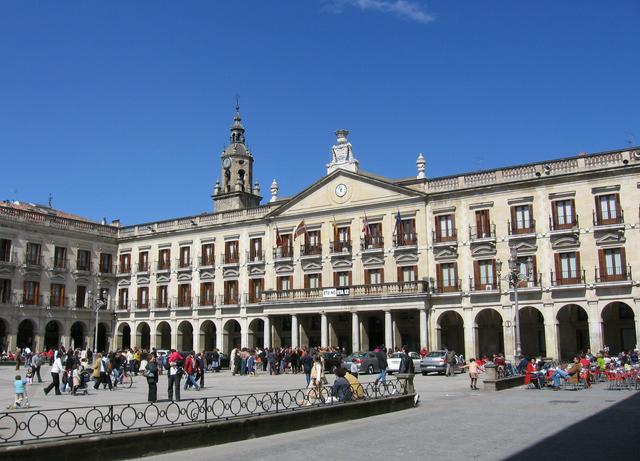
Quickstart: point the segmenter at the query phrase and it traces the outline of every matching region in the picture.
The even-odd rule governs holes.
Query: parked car
[[[325,372],[333,373],[336,368],[340,367],[344,359],[344,355],[338,352],[323,352],[322,356],[324,360],[324,368]]]
[[[392,354],[387,360],[388,364],[387,373],[391,374],[399,371],[399,369],[402,357],[402,352],[398,352]],[[421,371],[421,360],[420,355],[416,352],[409,352],[409,356],[412,360],[414,365],[414,371],[417,373]]]
[[[451,353],[456,354],[452,351],[448,352],[443,350],[431,351],[420,361],[420,370],[423,376],[435,371],[440,374],[445,374],[447,367],[447,354]],[[456,358],[454,361],[452,373],[462,373],[463,369],[464,361]]]
[[[343,362],[345,368],[349,370],[352,363],[355,362],[358,367],[358,373],[365,373],[372,374],[380,371],[377,356],[372,352],[354,352],[354,353],[346,357]]]

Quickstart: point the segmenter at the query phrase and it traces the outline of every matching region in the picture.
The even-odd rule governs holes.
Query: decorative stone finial
[[[422,153],[420,153],[416,161],[417,169],[418,170],[417,179],[424,179],[426,176],[426,161]]]
[[[256,181],[254,185],[253,192],[254,195],[259,195],[260,193],[260,187],[258,181]]]
[[[359,169],[359,163],[353,155],[351,142],[349,142],[347,138],[349,131],[345,129],[338,129],[335,133],[337,139],[336,143],[332,148],[332,160],[327,166],[327,175],[338,169],[344,169],[357,173]]]
[[[274,179],[271,184],[270,188],[271,196],[270,202],[274,202],[277,201],[279,188],[278,182]]]
[[[218,195],[220,192],[220,182],[218,178],[215,183],[214,190],[214,195]]]

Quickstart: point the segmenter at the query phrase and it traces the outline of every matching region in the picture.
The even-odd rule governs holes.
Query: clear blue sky
[[[347,128],[362,169],[391,177],[414,176],[417,153],[425,152],[428,177],[610,149],[640,144],[640,1],[568,1],[322,0],[256,1],[0,1],[0,198],[46,203],[50,191],[56,208],[94,218],[120,219],[127,224],[211,211],[211,190],[220,170],[219,157],[232,121],[235,95],[239,93],[247,139],[255,158],[255,174],[266,198],[272,178],[279,179],[282,195],[293,195],[324,175],[335,128]]]

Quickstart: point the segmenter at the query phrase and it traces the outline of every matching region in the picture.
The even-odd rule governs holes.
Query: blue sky
[[[415,157],[424,151],[429,177],[538,160],[640,144],[640,39],[636,31],[640,18],[639,1],[530,1],[315,0],[277,1],[7,1],[0,2],[0,156],[2,160],[0,198],[45,203],[51,191],[54,207],[93,218],[120,219],[126,224],[212,211],[210,195],[220,170],[219,159],[234,114],[235,94],[239,94],[247,140],[255,159],[254,173],[266,198],[272,178],[279,179],[281,196],[293,195],[324,175],[336,128],[348,128],[356,156],[365,170],[395,178],[415,175]]]

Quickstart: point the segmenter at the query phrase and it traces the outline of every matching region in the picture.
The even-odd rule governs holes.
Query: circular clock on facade
[[[347,186],[344,184],[340,184],[336,186],[335,190],[335,194],[339,197],[344,197],[347,192]]]
[[[230,158],[228,157],[227,157],[223,159],[222,164],[223,168],[228,169],[230,168],[231,164],[232,163]]]

